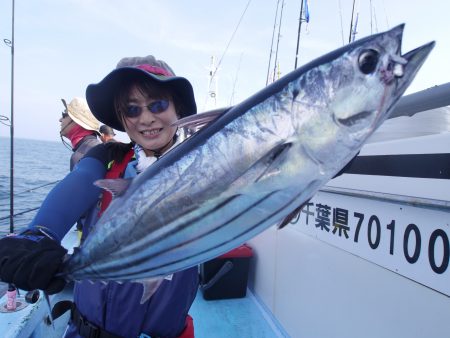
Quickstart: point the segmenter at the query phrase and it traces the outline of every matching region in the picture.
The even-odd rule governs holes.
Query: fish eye
[[[358,64],[359,68],[363,74],[369,74],[374,72],[377,66],[377,65],[379,58],[379,53],[376,51],[372,49],[368,49],[361,52],[358,59]]]

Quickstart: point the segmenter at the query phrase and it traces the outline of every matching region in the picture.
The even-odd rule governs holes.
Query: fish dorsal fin
[[[117,179],[103,179],[95,181],[94,184],[95,185],[111,193],[113,197],[116,197],[122,195],[128,188],[131,183],[132,179],[127,179],[119,178]]]
[[[156,291],[164,280],[164,278],[150,278],[152,279],[140,280],[136,282],[143,284],[143,292],[140,303],[141,304],[145,303]]]
[[[227,107],[225,108],[221,108],[209,111],[202,113],[192,115],[178,120],[171,125],[176,126],[182,128],[193,128],[202,127],[217,119],[220,116],[232,107]]]

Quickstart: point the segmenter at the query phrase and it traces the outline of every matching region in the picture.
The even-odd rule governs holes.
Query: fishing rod
[[[273,52],[273,45],[276,27],[278,12],[278,11],[280,0],[277,0],[277,5],[276,10],[274,23],[272,35],[271,47],[270,49],[268,66],[266,80],[266,86],[268,85],[270,73],[271,61],[272,56]]]
[[[235,35],[242,21],[249,6],[251,2],[251,0],[249,0],[238,22],[224,51],[217,65],[217,66],[213,72],[211,78],[211,82],[214,77],[222,62]]]
[[[295,58],[295,62],[294,69],[297,69],[298,57],[299,46],[301,30],[303,11],[303,0],[301,2],[299,20],[298,33],[297,40],[296,53]]]
[[[11,40],[4,39],[4,43],[11,49],[11,99],[10,128],[10,213],[9,217],[10,221],[10,233],[12,234],[14,231],[14,196],[13,192],[14,186],[14,24],[15,2],[16,1],[12,0],[12,35]]]
[[[359,2],[358,5],[358,9],[356,15],[355,21],[354,23],[355,6],[356,0],[353,0],[352,12],[350,28],[349,37],[349,43],[353,42],[355,39],[356,33],[357,35],[356,28],[358,23],[359,11]]]
[[[28,189],[25,190],[14,194],[14,196],[17,196],[22,194],[29,193],[46,186],[55,184],[61,181],[62,180],[58,180],[51,182],[35,187]],[[0,200],[9,198],[7,197],[2,197],[4,198],[0,198]]]
[[[341,1],[339,0],[338,3],[340,19],[341,33],[342,45],[346,44],[345,43],[344,34],[343,21],[342,12],[342,8]]]
[[[355,0],[353,0],[352,13],[351,18],[350,29],[348,42],[349,42],[350,44],[352,35],[353,27],[353,21],[355,5]]]
[[[29,212],[34,211],[40,208],[41,207],[34,207],[36,208],[31,208],[17,213],[12,216],[15,217],[21,215],[22,215]],[[11,217],[10,215],[8,216],[0,217],[0,221],[3,220],[10,218]]]
[[[6,218],[9,218],[10,222],[10,228],[9,230],[10,234],[14,234],[14,191],[13,193],[14,185],[14,30],[15,8],[15,0],[12,0],[12,27],[11,40],[7,39],[4,39],[4,43],[11,49],[11,104],[10,120],[10,166],[10,215]],[[12,284],[8,284],[8,290],[7,294],[8,302],[8,306],[7,306],[9,310],[16,310],[16,287]]]
[[[281,27],[283,12],[285,2],[283,0],[282,3],[280,14],[279,27],[278,31],[277,44],[275,53],[275,57],[273,75],[272,82],[275,82],[277,68],[278,56],[278,52],[280,39],[281,33]]]

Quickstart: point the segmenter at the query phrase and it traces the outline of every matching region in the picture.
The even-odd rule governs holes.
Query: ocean
[[[14,138],[14,215],[14,232],[16,233],[28,225],[35,215],[40,205],[51,188],[69,172],[69,162],[72,151],[64,146],[61,141],[59,142]],[[10,138],[6,137],[0,137],[0,232],[0,236],[10,233]]]

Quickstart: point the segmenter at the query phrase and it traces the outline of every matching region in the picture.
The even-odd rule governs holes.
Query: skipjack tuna
[[[169,152],[130,183],[127,190],[114,199],[80,249],[66,261],[62,274],[69,280],[136,281],[155,280],[211,259],[236,247],[283,219],[308,200],[356,155],[370,135],[380,126],[413,79],[434,45],[433,41],[404,55],[400,54],[404,24],[389,31],[364,38],[321,57],[290,73],[219,116],[191,137]],[[204,120],[201,113],[191,123]],[[98,183],[104,187],[110,184],[106,181]]]

